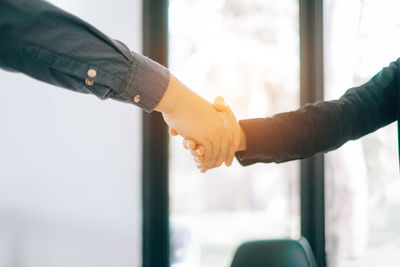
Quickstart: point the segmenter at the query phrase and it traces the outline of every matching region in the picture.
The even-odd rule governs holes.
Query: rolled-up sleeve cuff
[[[243,120],[239,121],[240,125],[245,133],[246,137],[246,151],[241,151],[236,153],[236,157],[240,164],[244,166],[250,165],[259,162],[273,162],[273,145],[275,141],[276,136],[274,136],[272,126],[269,122],[270,118],[260,118],[256,119]]]
[[[154,61],[142,55],[132,52],[134,54],[132,68],[131,76],[123,93],[123,97],[128,101],[138,106],[148,112],[152,112],[157,105],[159,104],[168,87],[170,79],[170,73],[168,69]]]

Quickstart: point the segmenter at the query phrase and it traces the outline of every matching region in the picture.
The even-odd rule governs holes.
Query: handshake
[[[203,172],[219,166],[225,162],[226,166],[230,166],[237,151],[246,150],[246,138],[244,132],[240,126],[230,108],[226,106],[222,97],[217,97],[213,105],[192,91],[172,75],[168,88],[156,110],[161,112],[165,121],[169,125],[171,135],[180,135],[184,137],[184,147],[190,149],[198,168]]]
[[[234,115],[230,107],[226,105],[223,97],[219,96],[215,98],[213,106],[218,113],[220,120],[220,125],[214,129],[216,129],[212,138],[208,139],[206,143],[199,143],[190,138],[184,138],[183,143],[184,148],[190,150],[198,169],[200,169],[203,173],[210,169],[218,167],[223,163],[227,166],[231,166],[236,152],[239,151],[246,150],[246,142],[245,135]],[[174,129],[170,128],[169,133],[173,136],[177,136],[178,132]]]

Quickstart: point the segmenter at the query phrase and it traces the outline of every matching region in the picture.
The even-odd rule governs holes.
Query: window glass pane
[[[130,105],[110,100],[101,102],[96,96],[80,94],[39,82],[21,74],[10,73],[0,70],[1,91],[0,104],[0,266],[54,266],[61,267],[141,266],[141,110]],[[141,37],[141,1],[69,0],[54,0],[53,3],[87,20],[107,34],[124,42],[133,50],[140,51]]]
[[[222,94],[239,119],[270,116],[278,112],[297,108],[299,103],[298,2],[294,0],[268,1],[261,0],[171,0],[169,13],[170,21],[170,68],[175,75],[191,88],[210,101]],[[299,232],[299,221],[298,162],[281,164],[257,164],[243,169],[236,161],[231,168],[223,167],[202,174],[196,169],[189,152],[182,149],[181,138],[171,138],[170,149],[170,178],[172,265],[196,267],[229,266],[235,249],[243,242],[248,240],[297,236]]]
[[[394,123],[357,141],[348,143],[338,150],[327,154],[326,161],[326,216],[328,266],[400,266],[400,184],[398,164],[396,123]],[[355,1],[337,0],[325,0],[325,74],[325,94],[327,99],[339,98],[348,88],[363,84],[400,55],[400,20],[398,13],[400,2],[395,0],[376,1],[372,0]]]

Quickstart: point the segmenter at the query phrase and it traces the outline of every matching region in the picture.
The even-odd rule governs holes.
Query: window
[[[327,258],[329,267],[366,266],[400,266],[400,230],[399,225],[400,217],[400,185],[398,163],[396,124],[392,124],[355,142],[349,142],[337,151],[329,153],[326,158],[326,218]],[[334,99],[339,97],[350,87],[361,85],[382,69],[400,56],[400,32],[398,11],[400,7],[400,2],[395,0],[379,1],[367,0],[361,1],[325,0],[325,95],[327,99]]]
[[[169,58],[171,71],[192,89],[212,102],[213,98],[219,95],[223,96],[239,119],[270,116],[278,112],[294,109],[299,106],[299,71],[298,2],[294,0],[274,1],[255,0],[251,1],[239,0],[215,1],[171,0],[169,10],[170,43]],[[233,167],[214,169],[204,175],[197,170],[189,153],[182,149],[181,138],[171,138],[170,148],[170,194],[171,260],[172,266],[179,267],[187,266],[194,267],[229,266],[235,249],[244,241],[264,238],[297,237],[299,233],[299,171],[298,162],[279,164],[260,164],[243,168],[236,162]]]

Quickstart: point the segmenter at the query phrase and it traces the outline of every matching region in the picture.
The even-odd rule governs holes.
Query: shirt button
[[[89,86],[91,86],[95,83],[94,82],[93,80],[85,79],[85,84]]]
[[[95,78],[97,75],[97,73],[95,69],[89,69],[87,73],[88,77],[91,78]]]
[[[134,98],[134,102],[137,103],[139,103],[141,99],[141,96],[140,95],[136,95]]]

